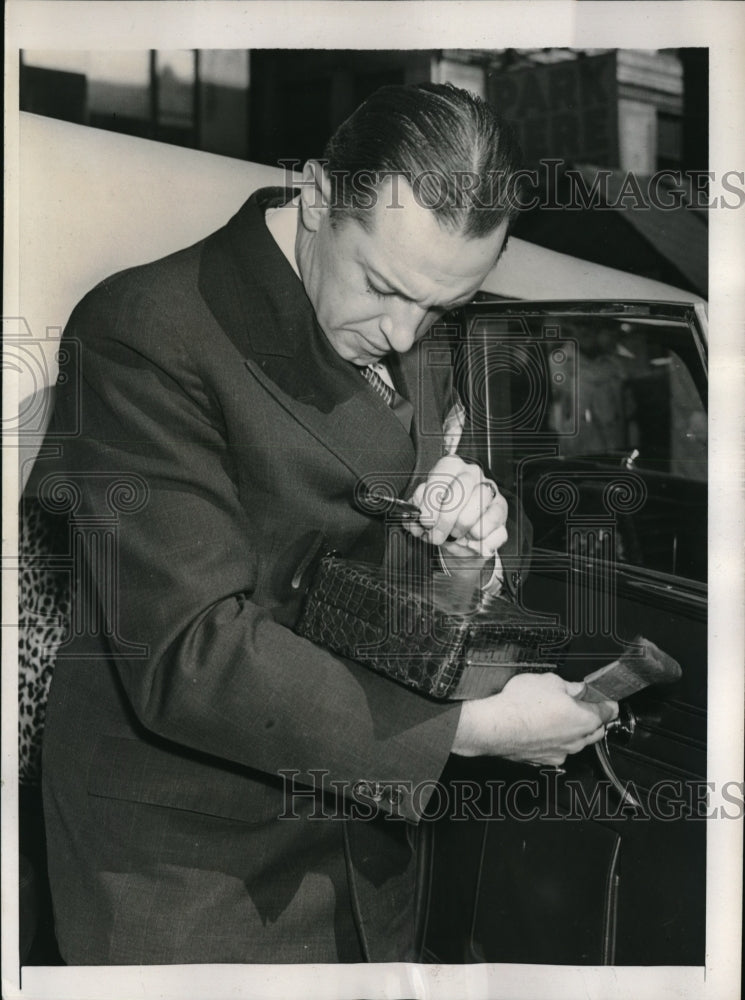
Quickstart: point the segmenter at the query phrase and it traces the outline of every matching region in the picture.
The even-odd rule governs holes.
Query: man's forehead
[[[421,186],[417,184],[415,177],[413,185],[403,175],[394,174],[385,177],[371,194],[372,206],[367,215],[373,226],[381,224],[395,224],[401,219],[416,221],[421,225],[428,222],[435,223],[445,231],[449,229],[435,211],[435,205],[424,196]]]
[[[360,226],[362,243],[366,256],[380,263],[402,264],[415,270],[423,268],[435,275],[441,273],[448,277],[468,279],[488,270],[495,264],[506,236],[507,225],[506,221],[485,237],[470,237],[441,219],[434,211],[419,204],[413,197],[399,198],[392,204],[383,196],[367,216],[368,226]]]

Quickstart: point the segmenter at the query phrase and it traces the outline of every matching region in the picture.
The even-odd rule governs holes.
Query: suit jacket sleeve
[[[66,444],[62,467],[82,492],[80,514],[106,516],[106,486],[117,473],[136,474],[145,485],[147,496],[143,507],[118,517],[119,567],[112,598],[118,636],[146,647],[147,656],[128,655],[126,645],[118,650],[117,666],[128,698],[141,723],[156,734],[183,745],[271,774],[287,769],[298,772],[297,781],[314,782],[310,772],[320,769],[347,794],[360,779],[404,783],[400,810],[406,818],[417,819],[409,789],[439,777],[450,750],[459,718],[459,705],[434,703],[353,663],[339,659],[283,627],[251,598],[267,563],[259,556],[263,513],[244,508],[231,463],[230,445],[218,406],[169,318],[142,295],[114,294],[105,288],[96,290],[76,309],[66,334],[81,341],[80,378],[71,372],[57,391],[55,423],[68,426],[74,407],[82,414],[81,434]],[[97,580],[99,594],[112,582]]]

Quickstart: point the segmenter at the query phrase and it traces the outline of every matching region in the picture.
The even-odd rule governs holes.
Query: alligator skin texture
[[[482,696],[485,690],[483,679],[469,692],[468,671],[494,675],[488,690],[499,690],[515,672],[554,669],[558,650],[569,638],[565,628],[530,614],[507,598],[491,597],[486,605],[460,614],[444,610],[435,600],[427,580],[407,581],[388,577],[381,568],[328,555],[321,559],[311,584],[296,629],[297,633],[336,653],[355,660],[426,695],[440,699]]]

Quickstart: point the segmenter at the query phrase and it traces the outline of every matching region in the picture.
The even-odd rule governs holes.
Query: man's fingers
[[[415,537],[420,538],[429,534],[429,530],[414,520],[407,520],[403,522],[404,527]]]
[[[491,538],[492,546],[490,550],[484,543],[497,532],[501,532],[506,522],[508,510],[506,500],[497,492],[495,496],[485,483],[480,483],[473,489],[469,498],[456,509],[443,510],[434,526],[432,540],[434,544],[441,544],[448,537],[481,543],[471,547],[485,554],[492,554],[506,539],[506,531],[497,538]]]
[[[591,745],[601,740],[605,734],[605,725],[601,725],[595,730],[586,738],[585,745]]]
[[[430,529],[430,541],[435,545],[440,545],[449,537],[459,538],[464,534],[466,529],[456,526],[462,511],[468,504],[468,500],[470,484],[454,477],[447,480],[433,476],[428,482],[421,502],[422,512],[420,522]]]
[[[415,537],[419,538],[423,537],[429,533],[429,526],[421,523],[412,516],[412,519],[407,518],[403,523],[407,530]],[[426,483],[421,483],[415,490],[409,499],[409,502],[421,508],[422,502],[426,487]]]
[[[619,706],[617,701],[606,701],[600,703],[601,715],[603,724],[606,724],[618,717],[619,711]]]
[[[598,718],[598,724],[604,726],[617,717],[619,713],[619,707],[618,702],[610,700],[603,700],[605,701],[589,702],[584,703],[596,713]]]
[[[487,559],[493,557],[508,538],[507,529],[502,527],[498,529],[486,538],[482,540],[474,539],[469,536],[465,536],[455,541],[449,541],[445,543],[448,551],[456,555],[462,551],[465,556],[470,556],[474,554]]]
[[[422,510],[419,519],[407,523],[408,530],[416,537],[425,537],[434,545],[439,546],[447,542],[458,541],[469,550],[485,557],[492,556],[507,539],[505,524],[508,512],[507,503],[494,483],[484,479],[479,466],[465,462],[457,456],[446,456],[437,463],[425,483],[420,483],[409,500]]]
[[[583,695],[587,689],[587,687],[584,681],[574,682],[565,681],[566,693],[583,705],[584,704],[598,716],[600,724],[603,726],[618,717],[619,711],[619,707],[618,702],[613,700],[591,701],[584,702]]]
[[[422,506],[422,501],[426,487],[426,481],[418,485],[410,498],[409,497],[410,502],[421,508]]]
[[[508,538],[508,534],[506,526],[502,525],[481,541],[482,554],[490,556],[497,552],[500,547],[504,545]]]
[[[499,494],[495,497],[485,489],[486,484],[481,484],[457,513],[452,532],[458,537],[467,534],[476,539],[482,539],[506,522],[507,516],[507,504]]]

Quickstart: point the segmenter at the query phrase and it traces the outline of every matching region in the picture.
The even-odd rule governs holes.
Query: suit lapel
[[[398,491],[409,478],[414,458],[413,442],[395,416],[381,399],[375,396],[361,377],[356,376],[360,383],[344,394],[335,384],[336,398],[323,394],[323,384],[304,387],[311,390],[299,398],[293,397],[274,378],[271,366],[263,365],[255,359],[246,359],[245,364],[248,372],[279,404],[301,424],[349,470],[356,480],[377,481],[388,476]]]
[[[421,476],[440,455],[441,438],[432,436],[438,420],[433,381],[424,367],[420,378],[419,350],[393,360],[394,378],[415,409],[411,437],[392,411],[364,380],[357,369],[337,355],[318,326],[311,305],[298,278],[271,237],[263,220],[266,207],[285,203],[293,192],[279,188],[259,190],[223,228],[204,242],[199,279],[200,292],[215,317],[245,359],[246,374],[255,381],[359,479],[389,477],[397,493],[403,493],[413,472]]]

